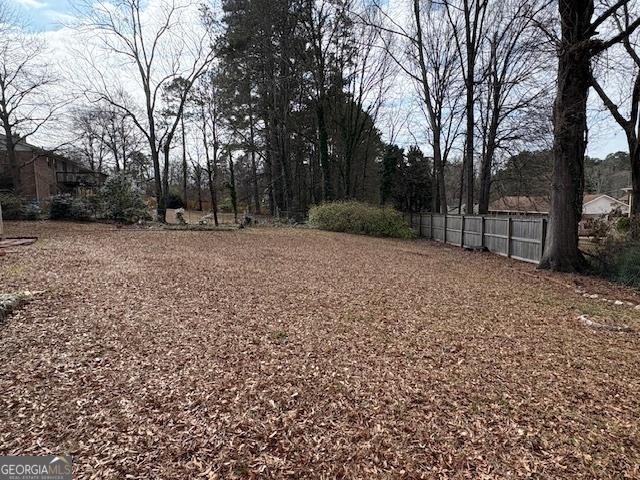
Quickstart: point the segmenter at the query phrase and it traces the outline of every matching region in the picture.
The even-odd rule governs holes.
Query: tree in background
[[[639,39],[637,33],[632,37],[624,33],[630,30],[634,18],[631,12],[638,12],[638,2],[629,1],[616,10],[612,15],[618,33],[623,35],[620,45],[617,45],[611,55],[617,57],[617,62],[608,61],[614,66],[609,68],[613,85],[606,89],[592,74],[591,83],[603,103],[619,126],[623,129],[627,141],[631,173],[632,197],[632,206],[631,215],[635,217],[634,227],[640,223],[640,78],[640,49],[637,45]],[[623,98],[616,99],[613,97],[615,90],[625,89]],[[640,226],[631,230],[633,237],[640,239]]]
[[[474,199],[475,118],[476,98],[476,88],[478,81],[476,77],[479,58],[485,34],[488,0],[443,0],[444,7],[448,18],[453,30],[455,44],[459,59],[459,65],[465,87],[465,110],[466,126],[463,163],[463,176],[461,181],[464,189],[464,194],[461,194],[460,203],[464,200],[467,212],[473,213]]]
[[[135,78],[144,98],[144,107],[140,111],[126,102],[125,88],[116,79],[105,74],[102,67],[95,64],[92,58],[87,60],[92,68],[87,80],[91,86],[86,91],[88,96],[107,103],[128,115],[147,141],[153,166],[158,220],[163,222],[167,219],[165,202],[168,191],[169,154],[173,139],[180,123],[189,92],[197,80],[204,75],[214,59],[210,29],[187,28],[188,22],[181,16],[188,14],[188,7],[196,7],[194,3],[180,3],[176,0],[163,0],[156,6],[158,17],[154,25],[142,21],[143,4],[142,0],[123,0],[115,5],[103,0],[85,4],[85,16],[80,25],[81,31],[99,37],[102,51],[113,58],[118,58],[136,72]],[[168,122],[163,116],[162,94],[165,87],[174,82],[180,82],[180,87],[176,95],[173,120]],[[164,169],[160,165],[160,154],[164,153]]]
[[[59,81],[45,57],[45,45],[41,40],[26,32],[20,21],[18,14],[7,2],[1,1],[0,6],[0,126],[2,130],[4,147],[6,151],[11,178],[18,178],[19,165],[16,156],[16,146],[38,132],[45,125],[55,119],[56,115],[66,102],[56,99],[52,95],[51,88]]]
[[[480,133],[481,159],[479,174],[480,185],[478,199],[478,210],[481,215],[488,212],[496,153],[506,148],[512,151],[517,144],[533,144],[547,136],[547,113],[551,106],[547,93],[552,88],[548,76],[551,55],[542,46],[546,40],[537,23],[548,23],[548,2],[543,0],[537,1],[507,0],[502,2],[492,3],[489,8],[492,21],[487,25],[486,38],[480,54],[480,65],[483,81],[478,87],[478,129]]]
[[[91,104],[78,107],[71,111],[71,128],[74,138],[69,153],[77,157],[78,161],[95,171],[106,172],[109,166],[116,172],[129,172],[129,163],[132,155],[139,150],[142,144],[142,139],[137,129],[127,114],[106,104]]]

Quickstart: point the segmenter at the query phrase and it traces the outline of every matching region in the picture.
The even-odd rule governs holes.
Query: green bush
[[[135,182],[126,174],[118,173],[108,177],[104,185],[101,190],[100,195],[102,202],[102,215],[107,219],[127,223],[134,223],[140,220],[150,219],[149,209],[145,202],[142,190],[136,186]]]
[[[13,194],[9,193],[2,193],[0,196],[0,204],[2,208],[2,214],[4,220],[19,220],[24,219],[25,211],[25,205],[22,200],[17,196]]]
[[[91,220],[95,218],[96,212],[93,202],[89,198],[81,197],[75,197],[71,200],[69,212],[70,219],[74,220],[83,221],[87,221]]]
[[[40,219],[42,215],[42,211],[40,206],[37,202],[33,202],[24,206],[23,213],[23,220],[36,220]]]
[[[333,231],[384,237],[402,238],[406,239],[415,238],[415,234],[398,211],[387,207],[382,208],[358,202],[351,201],[349,202],[332,202],[312,207],[309,214],[309,222],[320,229]]]
[[[640,242],[636,241],[621,239],[610,239],[601,245],[596,252],[594,259],[594,267],[597,273],[612,281],[635,287],[640,289]]]
[[[631,225],[631,218],[629,217],[622,217],[617,220],[616,227],[617,230],[622,233],[627,233],[630,231]]]
[[[73,197],[67,194],[58,194],[51,198],[49,206],[49,218],[53,220],[64,220],[87,221],[95,219],[97,213],[93,197]]]
[[[71,218],[71,207],[72,199],[70,195],[60,194],[59,195],[55,195],[50,199],[49,210],[49,218],[52,220],[63,220]]]
[[[181,196],[177,193],[173,191],[169,191],[166,197],[166,209],[174,209],[185,208],[184,202]]]

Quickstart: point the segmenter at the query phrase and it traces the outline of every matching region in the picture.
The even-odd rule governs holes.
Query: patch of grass
[[[7,275],[14,277],[14,276],[18,276],[25,272],[25,268],[24,266],[19,264],[15,264],[8,267],[6,271]]]
[[[351,202],[332,202],[312,207],[309,214],[309,221],[312,225],[324,230],[366,235],[380,237],[411,239],[416,237],[415,233],[410,227],[399,212],[389,207],[378,207],[359,202],[349,201]]]
[[[578,306],[578,309],[581,314],[586,315],[592,317],[596,317],[605,318],[611,313],[605,308],[605,305],[592,303],[583,303]]]
[[[612,281],[637,288],[640,288],[640,241],[609,240],[599,247],[594,257],[593,264],[595,271],[600,275]]]
[[[282,344],[287,343],[288,339],[288,335],[287,332],[280,330],[275,331],[270,333],[270,338],[272,342],[278,344]]]

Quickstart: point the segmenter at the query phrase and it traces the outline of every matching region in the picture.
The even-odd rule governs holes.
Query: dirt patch
[[[118,231],[109,226],[47,223],[8,223],[11,235],[39,235],[37,244],[0,258],[0,284],[14,291],[42,288],[52,292],[18,310],[0,332],[0,455],[66,453],[74,455],[77,478],[364,478],[636,478],[640,476],[640,336],[590,328],[575,319],[584,314],[606,325],[624,324],[638,331],[640,312],[583,297],[575,291],[577,277],[540,273],[527,264],[423,241],[395,241],[299,229],[250,229],[228,232]],[[595,288],[606,289],[610,286],[589,278]]]

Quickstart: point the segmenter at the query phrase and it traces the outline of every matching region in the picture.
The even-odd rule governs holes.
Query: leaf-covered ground
[[[9,234],[41,236],[36,245],[16,248],[0,259],[0,292],[47,290],[11,316],[0,329],[0,455],[67,453],[74,455],[77,479],[292,478],[640,478],[640,311],[581,296],[574,286],[640,303],[635,293],[594,280],[538,273],[531,265],[422,241],[393,241],[306,230],[257,228],[231,232],[148,231],[65,223],[9,223]],[[602,322],[627,324],[636,331],[623,333],[591,330],[576,319],[583,314]]]

